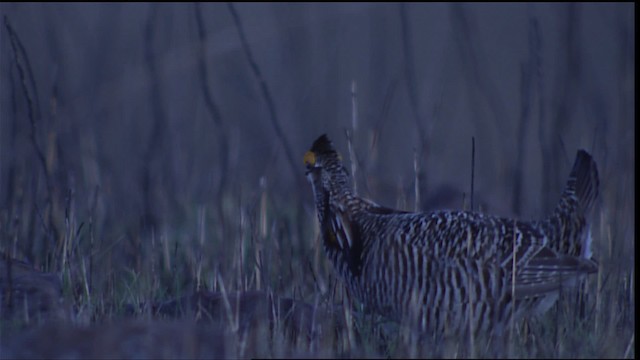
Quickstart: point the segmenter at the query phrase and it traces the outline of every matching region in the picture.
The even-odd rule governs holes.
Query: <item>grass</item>
[[[285,357],[294,356],[365,357],[420,357],[427,356],[462,357],[470,355],[467,339],[455,339],[447,343],[418,338],[408,329],[347,306],[343,291],[322,253],[318,253],[318,232],[313,214],[295,212],[272,203],[265,189],[257,205],[249,206],[240,201],[228,209],[245,215],[229,218],[225,228],[231,232],[223,237],[214,213],[203,207],[193,209],[182,226],[172,231],[168,228],[159,234],[153,233],[139,242],[138,252],[127,256],[127,243],[118,238],[87,246],[88,232],[73,239],[80,244],[67,254],[67,261],[61,272],[63,301],[71,309],[58,319],[56,333],[81,332],[79,336],[48,337],[52,330],[44,317],[1,322],[2,349],[12,349],[30,336],[41,337],[28,349],[39,357],[68,349],[82,352],[82,333],[124,346],[130,341],[147,341],[156,337],[166,337],[166,352],[155,353],[155,349],[140,350],[142,355],[190,356],[194,354],[179,342],[193,341],[198,350],[207,337],[218,332],[234,339],[231,347],[223,349],[225,356],[252,356]],[[604,210],[595,225],[605,237],[599,240],[601,272],[583,284],[582,291],[568,289],[551,310],[542,316],[518,324],[510,355],[518,357],[630,357],[634,355],[634,318],[633,270],[619,265],[614,259],[624,252],[620,246],[607,247],[619,221]],[[320,327],[313,331],[298,331],[292,338],[290,322],[285,325],[285,315],[273,316],[274,308],[253,304],[263,302],[261,295],[243,300],[250,305],[237,306],[243,295],[253,293],[294,300],[310,306],[323,315],[315,320]],[[224,301],[210,302],[206,311],[187,311],[188,306],[182,303],[173,311],[158,311],[158,305],[183,297],[189,297],[198,291],[221,294]],[[492,352],[478,343],[476,356],[491,356]],[[240,331],[239,317],[251,318],[250,324]],[[28,331],[41,324],[45,324],[42,333]],[[295,223],[304,222],[301,233],[297,233]],[[92,274],[86,269],[89,262],[94,263]],[[130,354],[123,350],[113,354]],[[161,331],[180,336],[175,338]]]

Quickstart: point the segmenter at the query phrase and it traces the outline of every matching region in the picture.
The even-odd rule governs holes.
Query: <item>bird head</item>
[[[331,141],[325,133],[315,140],[310,149],[305,154],[303,160],[306,167],[306,175],[308,179],[314,187],[321,186],[325,191],[338,190],[348,184],[348,174],[342,162],[342,157],[335,149]]]

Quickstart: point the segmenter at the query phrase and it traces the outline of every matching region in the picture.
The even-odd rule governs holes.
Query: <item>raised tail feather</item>
[[[598,195],[599,189],[599,178],[596,164],[591,155],[583,149],[577,151],[576,158],[569,179],[567,186],[567,191],[574,190],[578,203],[578,212],[584,217],[592,208]]]
[[[591,155],[584,150],[578,150],[574,164],[560,201],[551,217],[539,223],[550,241],[549,246],[556,251],[561,254],[591,258],[591,237],[590,228],[587,218],[594,205],[598,195],[599,182],[597,166]]]

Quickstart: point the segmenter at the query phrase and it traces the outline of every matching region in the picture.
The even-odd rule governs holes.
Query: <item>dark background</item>
[[[598,236],[595,245],[623,255],[620,266],[633,265],[634,173],[635,23],[634,4],[246,4],[27,4],[1,3],[3,22],[0,34],[0,215],[5,249],[42,267],[55,270],[65,262],[53,261],[69,246],[95,246],[95,252],[79,252],[78,258],[113,251],[114,262],[140,270],[140,253],[149,239],[163,235],[172,247],[197,238],[200,215],[208,219],[207,241],[234,245],[243,221],[264,222],[258,231],[276,236],[286,245],[291,232],[309,249],[313,246],[314,209],[311,191],[304,178],[302,156],[315,138],[326,131],[351,168],[345,129],[353,135],[359,193],[388,206],[414,209],[414,151],[418,158],[421,209],[468,207],[471,172],[471,142],[475,139],[474,209],[506,216],[540,218],[554,209],[578,148],[590,150],[600,169],[601,195],[594,217],[598,235],[606,232],[600,224],[606,221],[615,245]],[[357,87],[357,120],[354,125],[351,89],[353,81]]]

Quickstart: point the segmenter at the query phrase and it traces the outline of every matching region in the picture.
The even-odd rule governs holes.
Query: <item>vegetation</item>
[[[504,5],[381,4],[377,5],[227,4],[1,4],[0,42],[0,349],[0,357],[457,357],[494,355],[479,339],[442,339],[419,337],[406,326],[390,323],[351,304],[322,251],[311,191],[304,178],[302,156],[319,133],[328,132],[355,173],[358,193],[386,205],[405,209],[468,208],[508,216],[541,217],[553,210],[577,147],[591,151],[600,170],[601,193],[592,222],[595,255],[601,269],[577,289],[568,289],[546,315],[516,324],[503,356],[526,357],[635,357],[634,184],[634,19],[631,4]],[[474,189],[471,197],[471,138],[475,140]]]

